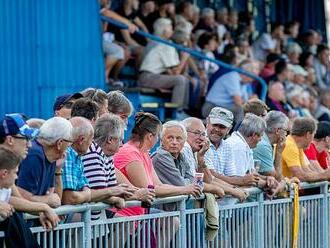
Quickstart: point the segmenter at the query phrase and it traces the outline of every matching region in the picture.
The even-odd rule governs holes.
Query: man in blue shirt
[[[67,148],[72,142],[72,126],[69,121],[61,117],[53,117],[45,122],[40,129],[40,133],[38,139],[32,142],[32,145],[26,158],[20,165],[17,183],[18,188],[23,197],[31,201],[47,203],[51,207],[57,207],[61,205],[61,181],[59,181],[55,188],[55,178],[56,160],[63,158]]]

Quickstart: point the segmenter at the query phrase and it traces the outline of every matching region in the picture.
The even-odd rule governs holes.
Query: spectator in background
[[[316,123],[314,119],[307,117],[299,118],[294,119],[291,130],[291,134],[287,138],[285,147],[282,153],[282,172],[283,176],[291,178],[292,177],[297,177],[300,181],[305,182],[312,182],[328,180],[330,179],[330,169],[324,170],[321,167],[315,166],[317,164],[311,164],[306,158],[303,150],[308,148],[313,140],[316,130]]]
[[[307,80],[312,87],[316,82],[316,78],[314,66],[314,61],[313,63],[314,58],[313,54],[309,52],[304,52],[306,53],[302,53],[299,58],[299,65],[305,69],[308,73]]]
[[[94,125],[99,116],[99,107],[96,102],[86,98],[82,98],[84,99],[80,99],[75,102],[72,107],[72,111],[71,116],[74,117],[83,117],[91,121],[92,125]]]
[[[248,100],[248,93],[246,87],[247,83],[251,83],[252,79],[244,75],[234,71],[229,72],[224,74],[217,78],[207,94],[205,103],[202,109],[202,114],[204,117],[207,116],[210,111],[213,107],[218,106],[223,107],[233,112],[236,120],[237,121],[241,120],[243,115],[242,107],[243,103]],[[252,73],[257,73],[255,63],[249,60],[247,61],[243,61],[240,66],[243,69]]]
[[[204,30],[210,32],[216,32],[215,11],[214,13],[214,10],[210,8],[203,8],[201,12],[201,16],[199,21],[193,31],[195,32],[198,30]]]
[[[29,127],[33,128],[40,129],[40,128],[45,121],[44,119],[36,118],[31,118],[27,120],[26,123]]]
[[[39,131],[28,126],[26,124],[24,120],[20,114],[9,114],[0,119],[0,148],[7,149],[11,151],[20,158],[20,160],[25,159],[28,153],[28,149],[31,148],[31,140],[35,139],[39,133]],[[57,215],[55,213],[47,204],[38,202],[34,202],[24,199],[20,194],[16,185],[14,183],[11,187],[13,201],[11,203],[17,211],[21,211],[31,213],[38,213],[40,216],[39,220],[42,225],[46,229],[54,228],[59,220]]]
[[[287,46],[291,44],[292,43],[296,42],[297,36],[298,38],[300,23],[296,21],[293,21],[288,23],[285,26],[285,42]]]
[[[293,42],[289,44],[288,45],[286,48],[286,52],[289,62],[290,63],[294,65],[300,64],[299,63],[299,58],[302,53],[302,50],[298,43],[293,43]]]
[[[316,56],[314,60],[314,66],[316,78],[316,82],[317,86],[321,89],[330,89],[330,84],[329,69],[330,65],[329,58],[330,55],[329,48],[325,45],[322,44],[317,47],[317,51]]]
[[[280,54],[280,44],[284,36],[283,29],[284,29],[283,25],[279,24],[273,24],[272,26],[271,33],[264,33],[254,42],[253,46],[253,50],[254,58],[255,58],[261,61],[265,61],[268,54],[272,52],[275,53]]]
[[[179,60],[179,56],[175,48],[159,43],[150,41],[146,48],[145,55],[140,68],[140,73],[138,81],[138,84],[143,87],[162,89],[172,89],[172,102],[177,104],[180,111],[188,107],[189,99],[189,82],[187,78],[181,75],[180,75],[187,62],[189,55],[187,54]],[[171,19],[161,18],[154,23],[155,30],[155,34],[163,38],[168,39],[172,36],[173,33]]]
[[[154,12],[156,8],[156,5],[154,0],[144,0],[140,1],[140,6],[138,12],[138,16],[141,21],[147,26],[148,18],[149,14],[150,14]],[[149,29],[148,31],[150,31]]]
[[[283,84],[279,81],[272,81],[269,83],[268,90],[268,94],[266,99],[266,103],[270,110],[274,110],[279,111],[287,115],[289,114],[289,107],[286,102],[286,96]]]
[[[324,90],[321,94],[320,101],[318,98],[317,100],[315,108],[313,112],[314,117],[319,121],[329,121],[330,123],[330,90]]]
[[[228,31],[227,32],[228,18],[228,9],[225,7],[218,9],[216,15],[217,27],[217,31],[218,39],[220,42],[220,43],[224,42],[226,37],[225,36]]]
[[[65,162],[63,166],[63,173],[62,177],[63,183],[63,192],[62,203],[71,205],[94,201],[100,201],[115,205],[117,207],[121,208],[125,206],[125,203],[123,199],[116,196],[120,196],[123,194],[131,194],[129,190],[125,187],[118,187],[113,190],[107,189],[108,190],[100,189],[90,189],[89,186],[88,181],[84,174],[84,169],[82,159],[82,155],[86,154],[92,142],[94,134],[93,127],[90,122],[90,121],[82,117],[73,117],[70,121],[73,127],[73,139],[72,146],[67,149],[66,154]]]
[[[193,27],[192,23],[191,22],[193,18],[193,6],[191,2],[187,1],[182,1],[177,5],[176,10],[177,15],[175,17],[175,29],[179,26],[185,27],[187,34],[189,34],[189,38],[190,37]]]
[[[108,108],[108,99],[107,95],[103,90],[94,88],[88,88],[84,90],[81,93],[84,97],[89,99],[97,103],[99,108],[99,116],[101,116],[106,113],[109,113]]]
[[[275,177],[279,182],[283,178],[282,171],[281,161],[282,157],[282,153],[285,145],[286,137],[290,131],[289,126],[289,120],[287,116],[283,113],[279,111],[271,111],[266,115],[265,119],[267,127],[265,132],[261,140],[253,150],[253,158],[260,161],[260,168],[258,172],[263,175]],[[275,152],[273,146],[276,145]]]
[[[157,117],[149,113],[145,113],[139,112],[135,118],[135,125],[132,131],[131,139],[125,144],[119,150],[114,156],[114,164],[117,169],[121,171],[123,175],[127,178],[132,185],[139,188],[147,188],[149,184],[154,186],[156,194],[159,197],[179,195],[185,194],[186,195],[191,195],[198,196],[202,193],[200,187],[196,185],[180,186],[174,186],[162,183],[159,179],[152,165],[151,159],[149,155],[149,150],[157,143],[160,131],[161,131],[161,123]],[[122,216],[140,215],[145,213],[145,209],[140,207],[130,207],[121,211]]]
[[[61,175],[62,173],[60,167],[56,167],[56,161],[63,158],[66,150],[72,143],[72,133],[73,129],[71,123],[67,120],[61,117],[53,117],[45,122],[40,129],[40,133],[37,140],[33,141],[27,157],[23,160],[20,166],[17,182],[18,189],[23,197],[31,201],[38,202],[42,202],[47,204],[51,207],[58,207],[61,205],[62,187]]]
[[[247,39],[243,38],[240,38],[236,43],[238,48],[237,57],[237,63],[239,64],[243,62],[245,60],[249,59],[253,59],[253,55],[252,52],[251,47]]]
[[[133,111],[133,107],[132,104],[129,99],[125,96],[123,92],[119,91],[111,91],[107,94],[108,98],[108,111],[113,114],[117,115],[122,119],[126,126],[127,127],[128,122],[128,118],[132,115]]]
[[[62,117],[66,119],[70,119],[71,117],[71,112],[72,106],[76,100],[82,98],[83,96],[83,95],[79,93],[75,93],[73,94],[68,94],[57,97],[53,106],[54,116],[57,116]]]
[[[269,53],[266,58],[266,62],[263,69],[261,71],[259,75],[263,78],[266,79],[274,75],[275,73],[276,64],[279,62],[281,58],[280,55],[279,55],[275,53]]]
[[[311,29],[302,34],[302,35],[299,40],[300,41],[300,45],[303,50],[303,52],[310,52],[315,55],[316,55],[317,51],[317,48],[318,36],[317,32]]]
[[[112,195],[124,195],[126,200],[138,200],[148,202],[150,205],[154,196],[154,192],[144,189],[137,190],[133,187],[129,187],[130,183],[120,171],[115,169],[113,162],[113,156],[122,144],[124,129],[124,124],[118,115],[105,114],[97,120],[94,129],[95,130],[94,139],[86,154],[82,155],[84,170],[84,174],[88,181],[91,190],[99,190],[99,194],[103,191],[111,191]],[[100,212],[92,212],[92,220],[98,219],[100,216]],[[130,197],[124,194],[124,192],[135,193]],[[104,213],[109,213],[107,210],[101,214],[101,218],[105,217]],[[119,186],[118,183],[122,183]]]
[[[324,170],[329,168],[329,160],[330,138],[330,122],[322,121],[320,122],[319,122],[317,126],[317,130],[315,134],[314,139],[308,148],[304,151],[306,155],[310,162],[311,163],[315,163],[319,164],[315,166],[321,166]]]

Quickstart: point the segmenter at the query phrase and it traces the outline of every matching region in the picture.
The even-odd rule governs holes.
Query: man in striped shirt
[[[91,189],[96,190],[101,190],[108,189],[116,192],[118,187],[123,187],[130,191],[128,192],[135,194],[123,194],[123,197],[127,200],[136,200],[147,201],[151,203],[154,197],[154,192],[147,189],[138,189],[132,186],[126,178],[122,176],[120,171],[116,171],[113,162],[112,157],[118,150],[122,143],[125,125],[123,121],[118,116],[110,114],[105,114],[97,120],[94,129],[94,139],[86,154],[83,157],[84,174],[88,181]],[[95,220],[99,218],[101,212],[92,212],[92,220]]]

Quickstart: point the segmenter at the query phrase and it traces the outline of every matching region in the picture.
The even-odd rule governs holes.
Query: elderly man
[[[309,182],[321,181],[330,179],[330,169],[324,170],[320,167],[310,163],[309,162],[304,153],[304,149],[307,149],[313,140],[315,134],[316,128],[316,123],[314,119],[307,117],[302,117],[294,119],[291,130],[291,134],[287,138],[285,147],[282,153],[282,172],[284,176],[291,177],[297,177],[300,181]]]
[[[125,196],[125,199],[134,200],[138,200],[151,203],[154,197],[154,193],[153,190],[143,189],[135,190],[135,188],[127,186],[126,185],[132,186],[130,182],[122,174],[119,170],[115,169],[112,158],[122,144],[125,123],[118,116],[110,114],[105,114],[96,121],[95,128],[94,140],[92,143],[87,152],[83,157],[84,174],[88,181],[91,190],[100,190],[112,192],[112,195],[119,195],[125,193],[126,190],[135,193],[130,197]],[[99,218],[100,214],[99,212],[92,212],[92,219],[94,220]],[[116,187],[117,182],[126,184],[127,185],[122,184]]]
[[[55,172],[56,168],[56,160],[63,158],[66,150],[69,145],[71,145],[72,139],[72,126],[70,122],[61,117],[53,117],[45,122],[40,129],[40,133],[38,139],[32,142],[32,146],[29,151],[28,155],[25,160],[23,160],[20,166],[17,184],[22,195],[25,198],[32,201],[45,203],[52,207],[57,207],[61,205],[61,183],[59,171]],[[57,180],[55,190],[55,175]]]
[[[272,176],[279,180],[283,178],[281,166],[282,152],[285,145],[286,137],[290,131],[289,126],[289,120],[287,116],[283,113],[279,111],[270,111],[267,115],[265,119],[267,127],[265,132],[263,135],[261,140],[253,150],[253,155],[254,159],[260,161],[260,168],[258,171],[260,174],[265,175]],[[275,144],[276,146],[275,155],[273,147]]]
[[[245,200],[248,195],[246,192],[238,188],[235,188],[231,185],[220,179],[213,176],[211,171],[207,167],[207,159],[205,158],[205,154],[209,148],[209,143],[206,138],[206,134],[205,127],[200,119],[192,117],[186,119],[182,122],[187,132],[187,140],[184,145],[182,152],[184,155],[190,166],[191,174],[195,175],[196,171],[204,173],[204,181],[211,184],[216,184],[222,187],[226,193],[238,198],[242,201]],[[197,156],[197,160],[195,159]]]
[[[183,186],[188,185],[194,183],[194,177],[191,172],[188,160],[184,156],[181,151],[187,138],[187,133],[183,125],[176,121],[169,121],[163,125],[163,130],[161,136],[161,147],[157,151],[153,157],[153,162],[154,168],[162,183],[169,184],[177,186]],[[216,194],[218,197],[222,197],[224,194],[224,192],[219,185],[204,183],[204,192],[208,192]]]
[[[114,195],[131,194],[128,190],[123,189],[120,187],[116,190],[109,190],[108,188],[90,190],[88,181],[84,174],[83,168],[82,155],[86,154],[90,146],[91,146],[94,134],[93,126],[91,125],[90,121],[82,117],[73,117],[70,121],[73,127],[73,141],[72,146],[67,149],[66,154],[66,158],[63,167],[63,172],[62,176],[63,184],[63,193],[62,202],[65,204],[79,204],[92,201],[103,201],[111,204],[115,204],[119,207],[123,207],[125,204],[122,198],[114,197]]]
[[[78,99],[83,97],[83,95],[79,93],[75,93],[73,94],[67,94],[60,96],[57,97],[53,106],[54,115],[60,117],[62,117],[66,119],[70,119],[71,117],[71,109],[74,102]]]
[[[183,54],[180,62],[179,56],[175,48],[159,43],[151,41],[145,49],[145,54],[140,69],[140,75],[138,81],[139,86],[158,89],[172,89],[172,102],[177,104],[179,110],[187,108],[189,99],[189,82],[187,78],[181,75],[180,75],[183,68],[187,63],[189,56],[188,54]],[[154,24],[154,33],[164,39],[168,39],[173,35],[172,23],[170,19],[164,18],[159,18]]]
[[[0,147],[7,149],[11,151],[17,155],[21,160],[26,158],[28,150],[31,146],[31,140],[35,138],[39,131],[35,129],[31,129],[25,122],[20,114],[8,114],[0,120]],[[44,203],[34,202],[24,199],[20,194],[16,186],[13,184],[11,188],[12,192],[12,198],[11,205],[18,211],[26,212],[31,213],[39,213],[40,217],[40,222],[46,229],[53,228],[57,225],[59,219],[55,213],[48,205]]]

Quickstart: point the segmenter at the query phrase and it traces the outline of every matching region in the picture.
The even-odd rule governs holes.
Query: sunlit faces
[[[199,151],[202,147],[203,144],[202,144],[206,139],[206,131],[204,126],[201,122],[199,123],[193,123],[187,130],[187,140],[191,147],[193,151],[194,152],[195,152]]]
[[[231,129],[221,124],[214,124],[208,123],[207,126],[207,133],[208,137],[212,143],[217,143],[221,141],[227,134],[229,131]]]
[[[161,140],[163,149],[171,153],[172,154],[179,154],[183,147],[185,142],[185,139],[183,131],[180,127],[170,127],[165,129],[163,134],[162,141]]]
[[[31,141],[25,137],[21,135],[17,134],[18,135],[8,136],[7,135],[6,141],[5,143],[9,146],[10,150],[11,150],[22,159],[25,159],[28,153],[28,151],[31,146]]]

